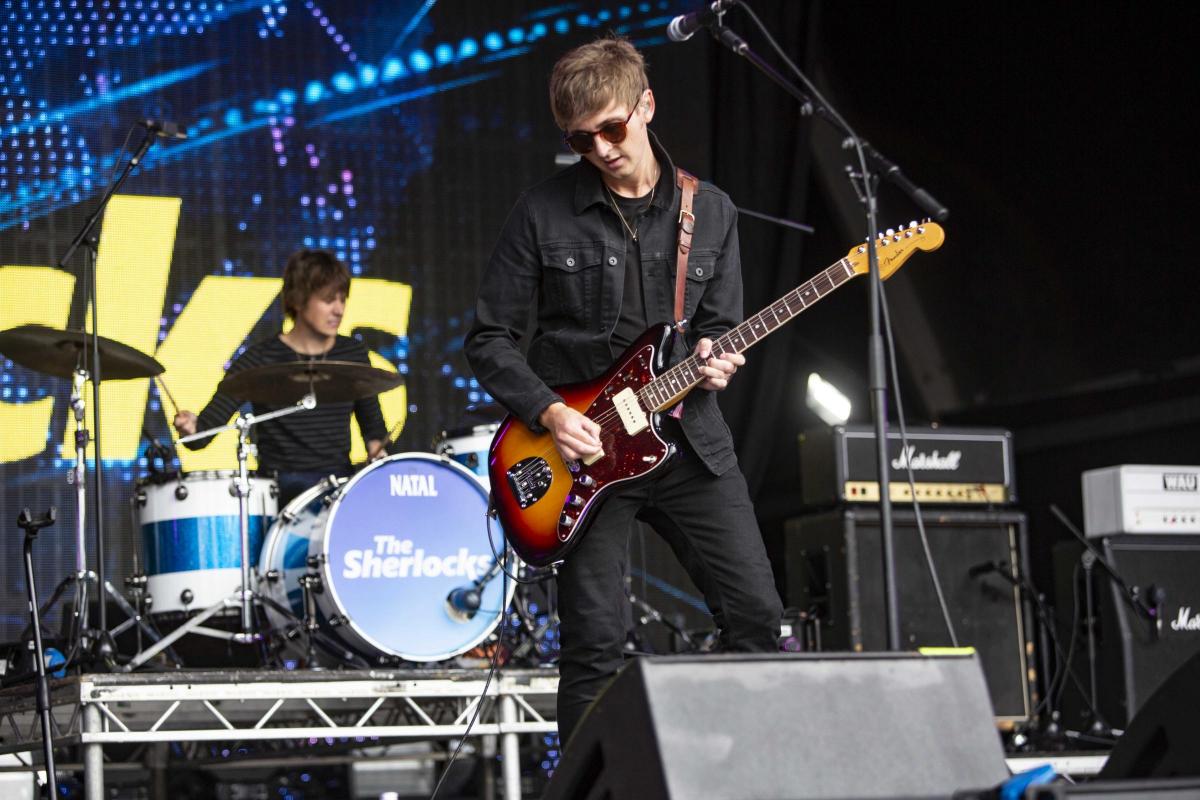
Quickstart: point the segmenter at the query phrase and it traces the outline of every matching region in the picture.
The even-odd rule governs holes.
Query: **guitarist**
[[[523,193],[510,213],[480,282],[474,323],[465,340],[466,355],[482,386],[536,433],[549,432],[564,460],[584,459],[600,452],[599,425],[570,407],[549,387],[595,379],[646,329],[674,317],[676,246],[681,196],[670,157],[648,127],[656,110],[641,54],[624,38],[604,38],[570,51],[555,64],[550,81],[551,109],[568,145],[581,161]],[[672,349],[672,364],[693,352],[706,359],[703,382],[664,424],[664,433],[677,441],[678,456],[645,479],[614,489],[558,572],[561,647],[558,725],[564,745],[587,708],[622,665],[626,638],[624,581],[629,533],[634,518],[648,522],[666,538],[704,595],[728,651],[776,652],[781,607],[752,506],[715,393],[725,388],[744,359],[743,355],[711,356],[712,339],[742,321],[742,288],[735,208],[725,193],[702,181],[694,195],[695,230],[687,271],[684,315],[689,324]],[[533,307],[536,323],[526,358],[519,347]]]

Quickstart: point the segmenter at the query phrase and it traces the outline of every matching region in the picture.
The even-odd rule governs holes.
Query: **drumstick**
[[[394,444],[400,433],[403,427],[405,419],[401,419],[389,430],[386,438],[382,444],[381,449],[385,450],[393,444]]]
[[[170,392],[165,382],[160,375],[154,377],[159,387],[165,395],[175,411],[174,416],[178,416],[179,412],[178,406]]]

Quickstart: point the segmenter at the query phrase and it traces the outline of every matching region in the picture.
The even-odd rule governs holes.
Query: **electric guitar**
[[[596,379],[555,389],[567,405],[595,421],[601,429],[602,452],[583,461],[568,463],[559,453],[549,433],[536,434],[511,414],[500,425],[490,447],[488,467],[494,506],[509,542],[526,563],[539,567],[562,561],[583,535],[605,498],[618,486],[646,477],[666,464],[677,448],[660,430],[659,417],[703,381],[700,359],[693,354],[667,369],[666,364],[672,328],[666,325],[650,328],[622,354],[608,371]],[[852,278],[868,272],[868,251],[865,243],[852,249],[847,256],[713,341],[713,355],[742,352],[789,321]],[[877,248],[881,278],[888,279],[914,252],[936,250],[944,241],[944,231],[937,223],[926,222],[878,237]]]

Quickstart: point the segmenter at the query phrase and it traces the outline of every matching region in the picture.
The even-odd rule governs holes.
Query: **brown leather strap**
[[[681,191],[676,276],[674,315],[675,330],[682,335],[689,321],[683,318],[687,266],[695,224],[695,217],[693,211],[693,199],[698,186],[698,180],[692,175],[681,168],[676,168],[676,182]]]

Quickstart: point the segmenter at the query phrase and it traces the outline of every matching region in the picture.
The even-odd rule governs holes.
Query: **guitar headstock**
[[[933,251],[941,246],[945,237],[944,230],[936,223],[928,221],[922,223],[912,222],[905,228],[898,230],[890,229],[876,239],[880,274],[882,279],[886,280],[912,255],[918,251]],[[850,250],[847,259],[856,275],[868,274],[869,269],[869,259],[867,245],[863,243]]]

